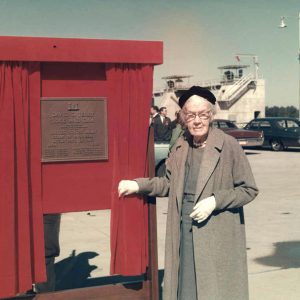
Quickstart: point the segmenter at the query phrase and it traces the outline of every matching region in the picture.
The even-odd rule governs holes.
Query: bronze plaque
[[[73,161],[108,160],[107,131],[107,121],[106,98],[41,98],[41,116],[42,138],[42,162]]]

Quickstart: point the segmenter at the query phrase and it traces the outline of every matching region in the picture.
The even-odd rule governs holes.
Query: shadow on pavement
[[[281,151],[278,151],[278,153],[283,152],[300,152],[300,148],[298,147],[290,147]],[[276,153],[276,151],[274,151],[269,147],[263,147],[258,149],[260,150],[258,151],[267,152],[272,152]],[[248,149],[250,149],[249,147]],[[258,150],[257,148],[256,150]]]
[[[245,154],[248,155],[257,155],[262,153],[256,152],[247,152],[245,149]]]
[[[261,264],[269,266],[280,267],[281,269],[296,268],[300,268],[300,241],[290,241],[286,242],[279,242],[274,244],[275,248],[273,255],[257,258],[256,257],[255,261]]]
[[[79,288],[107,285],[122,283],[126,287],[127,284],[131,284],[131,285],[127,288],[133,288],[140,289],[142,284],[141,282],[145,280],[145,274],[140,275],[136,276],[124,276],[118,275],[101,277],[91,278],[91,272],[98,267],[97,266],[89,264],[89,260],[99,255],[98,253],[94,252],[85,252],[77,254],[74,249],[69,257],[60,261],[55,264],[56,282],[56,291]],[[162,292],[161,289],[161,285],[163,278],[164,270],[159,270],[159,280],[160,296]],[[132,283],[137,283],[134,287]]]
[[[145,279],[145,274],[137,276],[111,276],[92,278],[90,277],[93,270],[98,267],[89,264],[89,260],[99,255],[98,253],[94,252],[85,252],[77,254],[74,249],[69,257],[56,263],[55,265],[56,279],[56,291],[69,289],[89,287],[121,283],[125,285],[131,283],[139,283]],[[162,284],[164,276],[164,270],[158,270],[159,286],[159,299],[162,299]],[[140,289],[139,284],[135,288]],[[131,285],[130,288],[134,288]]]
[[[67,289],[83,287],[90,276],[92,271],[98,267],[89,264],[89,260],[99,255],[95,252],[86,252],[80,253],[76,255],[76,251],[74,249],[70,256],[60,261],[55,264],[56,282],[56,290],[60,290]]]

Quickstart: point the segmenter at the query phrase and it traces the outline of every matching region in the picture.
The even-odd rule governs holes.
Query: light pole
[[[298,117],[300,121],[300,12],[298,12],[298,46],[298,58],[299,72],[299,76],[298,93]],[[286,28],[287,26],[285,22],[285,17],[283,16],[281,17],[281,21],[279,27],[280,28]]]

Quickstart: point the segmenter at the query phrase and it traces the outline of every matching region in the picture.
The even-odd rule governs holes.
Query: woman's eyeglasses
[[[193,120],[196,119],[197,115],[202,121],[205,121],[209,119],[211,115],[211,114],[210,110],[209,112],[197,112],[199,113],[187,112],[185,113],[186,121],[188,122]]]

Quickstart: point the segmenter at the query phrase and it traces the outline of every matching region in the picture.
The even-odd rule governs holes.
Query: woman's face
[[[211,111],[211,106],[209,102],[205,99],[199,96],[195,95],[190,97],[186,103],[184,107],[185,115],[185,123],[190,133],[194,138],[195,140],[200,141],[207,136],[209,129],[210,123],[213,119],[213,115]]]

